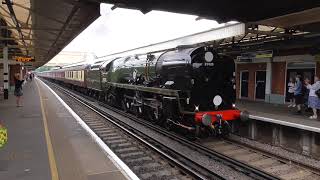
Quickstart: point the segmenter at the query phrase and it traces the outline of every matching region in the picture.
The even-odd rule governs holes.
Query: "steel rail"
[[[267,152],[267,151],[251,145],[245,144],[247,143],[239,142],[238,141],[228,138],[227,139],[223,139],[227,142],[231,143],[236,144],[241,147],[247,148],[256,152],[258,152],[267,156],[269,156],[278,160],[281,161],[285,162],[290,164],[293,163],[298,166],[309,170],[313,173],[319,175],[320,175],[320,166],[319,168],[305,164],[296,160],[292,159],[288,159],[280,155],[274,154],[270,152]]]
[[[149,147],[153,150],[158,153],[172,163],[176,165],[185,172],[197,179],[205,180],[209,177],[216,179],[224,179],[224,178],[207,168],[202,166],[183,155],[167,147],[162,143],[156,140],[142,132],[136,129],[132,130],[134,127],[131,126],[114,117],[107,114],[100,109],[94,106],[89,102],[76,96],[72,93],[50,82],[54,86],[65,94],[72,98],[76,101],[85,106],[102,117],[133,137]],[[152,142],[156,142],[158,146],[166,147],[164,148],[171,151],[171,152],[165,152],[160,148],[157,147],[144,139],[151,139]],[[200,170],[194,170],[194,168],[191,168],[189,163],[193,164],[193,166],[199,166],[201,172],[197,172]],[[185,159],[184,160],[189,162],[187,163],[180,162],[183,160],[178,160],[177,161],[177,157]],[[139,132],[140,136],[137,135],[137,132]],[[205,175],[200,174],[205,172]],[[143,139],[141,135],[145,136]],[[173,155],[169,155],[172,153]]]

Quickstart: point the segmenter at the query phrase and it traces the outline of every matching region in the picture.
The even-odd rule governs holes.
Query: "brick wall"
[[[316,74],[319,78],[320,76],[320,62],[316,62]]]
[[[272,65],[272,70],[271,83],[272,81],[271,92],[273,94],[277,94],[284,95],[285,90],[286,76],[286,62],[273,62]]]

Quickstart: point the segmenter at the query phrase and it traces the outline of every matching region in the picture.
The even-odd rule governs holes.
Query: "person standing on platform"
[[[288,107],[295,107],[294,92],[295,88],[294,90],[295,84],[294,79],[291,77],[288,84],[288,92],[289,98],[288,96],[290,103]]]
[[[303,103],[304,98],[303,97],[302,90],[302,86],[301,75],[297,75],[296,78],[296,83],[294,92],[295,102],[297,109],[296,115],[297,114],[301,114],[301,106]]]
[[[309,107],[308,103],[309,95],[310,90],[307,88],[307,85],[311,83],[309,82],[311,82],[309,78],[305,78],[302,88],[302,92],[304,101],[303,105],[304,105],[306,111],[308,111],[308,107]]]
[[[314,78],[314,84],[307,83],[306,85],[307,89],[309,89],[310,90],[309,95],[308,101],[308,105],[313,111],[313,115],[308,118],[313,119],[317,119],[317,110],[320,109],[320,100],[316,93],[316,91],[320,89],[320,82],[318,77],[316,75]]]
[[[16,97],[16,106],[18,107],[22,107],[22,105],[20,105],[21,97],[23,95],[22,86],[24,82],[24,81],[21,74],[20,73],[16,73],[14,77],[15,87],[14,94]]]
[[[30,81],[32,81],[33,77],[31,72],[29,75]]]

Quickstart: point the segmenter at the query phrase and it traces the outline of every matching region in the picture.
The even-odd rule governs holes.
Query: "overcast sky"
[[[105,55],[146,45],[171,39],[222,26],[215,21],[203,19],[196,21],[197,16],[164,12],[158,11],[152,11],[146,14],[142,14],[141,11],[118,8],[112,11],[111,9],[112,5],[106,4],[101,4],[100,11],[101,16],[87,28],[66,47],[63,51],[87,52],[91,52],[99,56]],[[54,57],[54,60],[64,61],[64,57],[62,55]]]

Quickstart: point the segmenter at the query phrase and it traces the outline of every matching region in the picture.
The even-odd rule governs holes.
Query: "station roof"
[[[7,42],[10,49],[9,55],[14,56],[31,56],[35,57],[34,67],[38,67],[46,63],[58,53],[75,37],[99,16],[99,3],[107,3],[114,4],[113,9],[120,7],[121,8],[139,9],[142,13],[147,13],[152,10],[158,10],[197,15],[199,18],[212,19],[222,22],[227,22],[233,20],[245,23],[257,23],[275,27],[289,28],[296,27],[314,29],[314,27],[319,27],[319,12],[320,2],[316,0],[301,1],[283,0],[253,1],[255,0],[239,1],[226,0],[222,1],[202,0],[181,1],[175,0],[166,1],[160,0],[133,0],[129,1],[125,0],[52,0],[48,1],[40,0],[2,0],[0,11],[0,27],[1,33],[0,42],[1,54],[2,52],[3,42]],[[306,26],[311,24],[314,26]]]
[[[51,59],[58,53],[74,38],[83,30],[97,18],[100,16],[99,5],[100,4],[88,1],[62,0],[51,0],[47,1],[35,0],[1,0],[3,1],[0,8],[1,30],[0,44],[1,48],[1,53],[6,41],[9,48],[9,59],[13,56],[28,56],[35,57],[34,67],[38,67],[44,64]]]
[[[232,0],[190,0],[186,1],[174,0],[167,1],[159,0],[130,0],[132,1],[124,0],[100,0],[100,2],[104,2],[114,4],[114,8],[119,7],[127,8],[131,8],[141,10],[141,12],[146,13],[152,10],[158,10],[189,14],[197,15],[197,16],[205,18],[213,19],[221,23],[231,21],[233,20],[246,23],[247,22],[252,22],[271,18],[284,15],[302,11],[316,7],[320,7],[320,2],[317,0],[298,1],[286,0],[269,0],[265,1],[247,0],[243,1],[239,0],[238,1]]]

